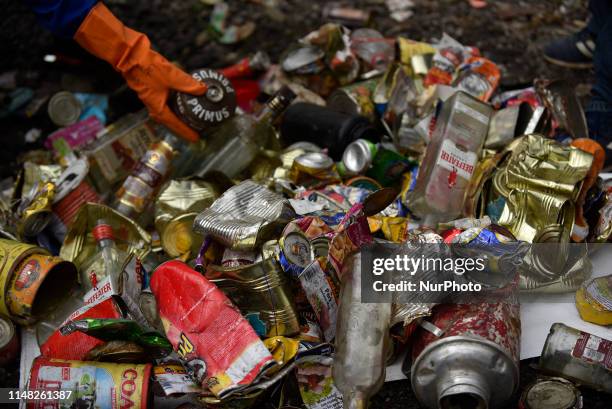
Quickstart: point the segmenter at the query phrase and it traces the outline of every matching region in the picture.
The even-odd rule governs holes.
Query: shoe
[[[551,63],[568,68],[581,69],[593,67],[593,55],[595,51],[595,40],[593,36],[586,28],[579,32],[567,37],[553,41],[544,48],[544,58]]]

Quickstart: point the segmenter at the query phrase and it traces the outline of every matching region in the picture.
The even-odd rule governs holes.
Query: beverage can
[[[539,379],[526,387],[521,396],[518,409],[582,409],[583,405],[582,396],[579,390],[569,381],[563,378],[555,377],[548,377],[543,379]]]
[[[48,104],[48,115],[54,124],[60,127],[64,127],[76,123],[80,117],[82,109],[81,104],[77,98],[71,93],[67,91],[60,91],[52,96]]]

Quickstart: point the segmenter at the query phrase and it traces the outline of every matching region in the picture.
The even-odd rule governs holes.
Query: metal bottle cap
[[[376,146],[367,140],[362,139],[358,139],[347,146],[343,154],[342,161],[347,171],[353,174],[359,174],[363,173],[371,166],[376,150]]]
[[[295,158],[295,162],[300,165],[309,169],[328,169],[332,167],[334,163],[332,159],[326,154],[321,152],[308,152]]]
[[[81,104],[77,98],[71,93],[67,91],[62,91],[53,95],[49,101],[48,106],[48,114],[53,123],[58,126],[63,127],[76,123],[80,116],[82,109]]]
[[[577,388],[570,382],[562,378],[550,378],[544,380],[538,381],[528,386],[523,394],[522,399],[525,409],[578,409],[582,407],[581,400],[581,395]]]

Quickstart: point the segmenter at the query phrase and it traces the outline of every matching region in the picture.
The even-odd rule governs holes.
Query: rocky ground
[[[593,80],[593,71],[572,71],[551,66],[542,59],[541,48],[549,40],[575,31],[584,26],[587,16],[585,0],[495,1],[489,0],[486,8],[473,9],[466,0],[414,0],[413,16],[400,23],[391,19],[384,0],[357,0],[344,3],[373,13],[373,26],[388,36],[403,36],[420,41],[434,41],[446,32],[464,44],[478,47],[484,55],[499,64],[502,72],[502,87],[507,89],[529,86],[536,77],[568,78],[577,85],[578,93],[586,98]],[[240,25],[250,22],[255,23],[255,32],[244,41],[231,45],[222,45],[217,42],[208,27],[213,0],[107,0],[107,4],[128,25],[149,35],[153,43],[162,54],[182,64],[188,69],[206,66],[219,67],[229,64],[254,51],[264,49],[276,60],[290,43],[324,23],[322,12],[327,0],[229,0],[229,23]],[[106,64],[89,57],[68,39],[55,38],[38,25],[29,10],[17,0],[0,0],[3,16],[0,23],[0,74],[17,69],[23,84],[55,83],[64,88],[111,93],[122,97],[121,80]],[[28,148],[22,137],[32,124],[13,119],[0,122],[4,138],[11,141],[9,148],[0,153],[0,174],[12,173],[14,159],[19,152]],[[372,402],[372,408],[418,408],[407,380],[387,383]],[[600,397],[586,391],[584,408],[597,409],[607,407]],[[522,385],[532,381],[535,373],[526,361],[523,365]],[[64,58],[53,64],[45,63],[42,57],[47,54],[54,54]],[[0,378],[4,377],[4,371],[0,369]],[[11,382],[1,378],[0,383]]]

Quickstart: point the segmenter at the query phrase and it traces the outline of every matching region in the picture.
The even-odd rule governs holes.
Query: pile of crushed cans
[[[205,96],[174,94],[169,102],[179,117],[203,135],[199,143],[186,143],[140,111],[105,125],[104,104],[89,95],[61,91],[44,102],[57,131],[45,136],[45,150],[27,152],[20,173],[2,184],[0,258],[0,359],[3,365],[20,360],[20,390],[29,392],[26,408],[193,408],[254,408],[363,409],[384,383],[386,366],[401,359],[417,400],[424,408],[499,409],[516,399],[524,409],[583,407],[578,384],[612,394],[612,341],[556,323],[551,329],[539,363],[543,377],[519,391],[520,314],[518,304],[504,303],[361,303],[361,249],[373,243],[548,243],[606,243],[612,232],[612,182],[601,175],[612,156],[588,135],[584,114],[572,87],[562,81],[536,80],[531,88],[499,92],[500,69],[494,62],[445,34],[436,45],[385,36],[370,28],[351,30],[330,22],[290,46],[276,64],[261,51],[219,71],[202,67],[191,75],[209,86]],[[574,293],[582,319],[600,325],[612,325],[612,276],[591,279],[591,264],[569,254],[555,254],[556,269],[540,263],[517,281],[521,291],[540,293]]]

